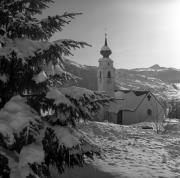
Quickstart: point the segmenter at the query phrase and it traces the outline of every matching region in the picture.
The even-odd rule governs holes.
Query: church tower
[[[98,87],[98,91],[105,91],[108,95],[113,97],[114,95],[115,76],[115,70],[113,66],[113,60],[108,57],[112,54],[112,52],[107,43],[107,34],[105,34],[105,43],[103,47],[101,48],[100,53],[103,57],[99,59],[99,66],[97,74]]]

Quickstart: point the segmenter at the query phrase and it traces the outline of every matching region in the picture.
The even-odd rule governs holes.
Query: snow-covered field
[[[176,178],[180,177],[180,133],[176,132],[169,132],[165,134],[156,134],[154,130],[150,129],[142,129],[138,124],[131,126],[122,126],[114,124],[106,123],[90,122],[80,127],[81,129],[87,133],[96,143],[102,147],[103,151],[103,158],[101,159],[96,158],[91,164],[91,162],[83,168],[78,168],[72,169],[64,174],[56,177],[69,178]],[[178,130],[179,126],[178,128],[176,124],[176,130]]]

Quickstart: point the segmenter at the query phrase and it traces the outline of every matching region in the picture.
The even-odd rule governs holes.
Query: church
[[[99,59],[99,65],[97,74],[98,90],[99,91],[104,91],[110,96],[115,98],[115,101],[110,103],[107,107],[103,108],[99,114],[98,115],[98,120],[102,121],[106,120],[106,121],[124,125],[135,124],[135,123],[152,121],[156,122],[163,119],[165,115],[165,112],[163,107],[154,94],[149,91],[126,90],[115,90],[115,69],[113,66],[113,60],[109,57],[112,53],[112,52],[108,45],[107,40],[107,35],[105,35],[105,43],[103,47],[101,48],[100,53],[103,57]]]

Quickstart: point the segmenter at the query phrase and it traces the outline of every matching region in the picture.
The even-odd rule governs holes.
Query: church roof
[[[108,47],[110,46],[105,46],[105,44],[101,49],[101,51],[110,51],[112,50]]]
[[[127,94],[131,92],[133,92],[136,96],[140,96],[146,94],[147,94],[151,91],[144,90],[140,91],[142,90],[116,90],[117,93],[120,92]]]
[[[115,92],[115,97],[116,101],[115,102],[110,104],[109,107],[109,111],[111,112],[115,112],[115,113],[119,112],[119,110],[134,111],[138,108],[150,91],[144,91],[128,90],[119,90]]]

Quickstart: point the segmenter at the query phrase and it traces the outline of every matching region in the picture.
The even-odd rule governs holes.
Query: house
[[[163,107],[154,94],[149,91],[126,90],[121,90],[115,91],[115,70],[113,66],[113,60],[109,58],[110,54],[112,53],[110,49],[107,44],[107,37],[105,34],[105,43],[100,52],[103,57],[99,59],[99,66],[97,74],[98,88],[99,91],[104,91],[110,96],[111,96],[115,98],[115,102],[111,102],[107,107],[102,109],[99,115],[100,120],[107,120],[114,123],[127,125],[146,121],[156,121],[160,119],[164,118],[165,113]]]

